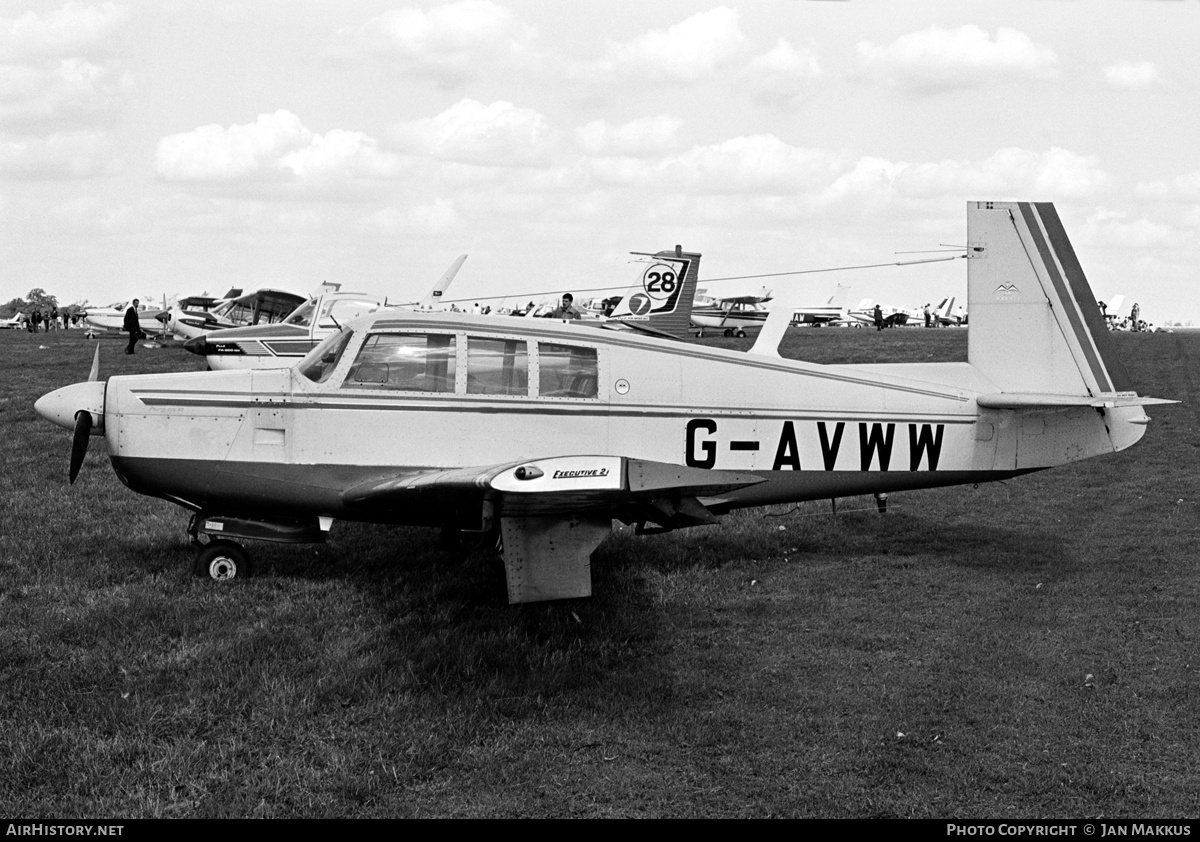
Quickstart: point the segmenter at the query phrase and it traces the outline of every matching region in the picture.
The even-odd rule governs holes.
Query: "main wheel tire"
[[[216,582],[236,581],[251,578],[252,570],[249,555],[241,545],[229,540],[213,540],[197,553],[195,564],[196,575],[205,576]]]

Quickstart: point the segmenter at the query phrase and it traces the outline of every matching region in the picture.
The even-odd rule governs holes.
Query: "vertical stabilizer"
[[[1116,353],[1094,296],[1052,203],[1004,202],[972,202],[968,204],[968,310],[970,314],[967,361],[1005,392],[1093,395],[1132,391],[1131,380]]]
[[[651,255],[638,253],[646,259],[639,281],[626,291],[610,318],[633,327],[648,327],[657,332],[664,332],[681,338],[687,336],[696,292],[701,254],[685,252],[678,246],[673,250],[664,250]]]
[[[461,254],[438,280],[430,291],[418,303],[418,309],[431,309],[438,305],[444,293],[456,276],[459,270],[467,258],[468,254]]]

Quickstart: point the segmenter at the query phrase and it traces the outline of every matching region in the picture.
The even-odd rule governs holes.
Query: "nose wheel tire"
[[[200,576],[207,577],[216,582],[240,581],[251,577],[252,571],[249,555],[241,545],[229,540],[214,540],[200,549],[196,556],[195,565],[195,573]]]

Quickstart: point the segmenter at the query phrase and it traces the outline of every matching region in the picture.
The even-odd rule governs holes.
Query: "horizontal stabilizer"
[[[1116,392],[1102,393],[1095,396],[1040,393],[1010,393],[1006,392],[979,396],[975,399],[978,406],[988,409],[1024,410],[1042,408],[1093,407],[1097,408],[1178,403],[1178,401],[1138,396],[1135,392]]]

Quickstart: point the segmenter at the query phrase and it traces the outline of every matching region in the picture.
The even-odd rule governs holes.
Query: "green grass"
[[[1199,816],[1200,586],[1193,555],[1200,527],[1200,478],[1196,473],[1200,334],[1117,335],[1118,346],[1142,392],[1186,402],[1156,409],[1144,442],[1124,453],[998,484],[893,494],[885,517],[865,497],[842,500],[835,518],[826,502],[733,513],[719,526],[650,537],[618,532],[595,554],[593,599],[508,607],[500,565],[482,555],[464,558],[441,551],[434,531],[339,523],[327,546],[256,545],[257,578],[223,588],[191,577],[184,510],[125,490],[95,439],[78,483],[66,485],[70,434],[35,417],[31,402],[46,391],[86,377],[93,345],[76,332],[37,337],[9,331],[0,337],[8,374],[0,404],[3,503],[0,542],[0,812],[41,817],[455,816],[1194,817]],[[965,359],[965,331],[797,330],[788,336],[789,354],[818,362]],[[196,368],[198,360],[175,347],[124,356],[119,339],[105,338],[101,374]],[[714,339],[711,344],[744,348],[750,341]]]

